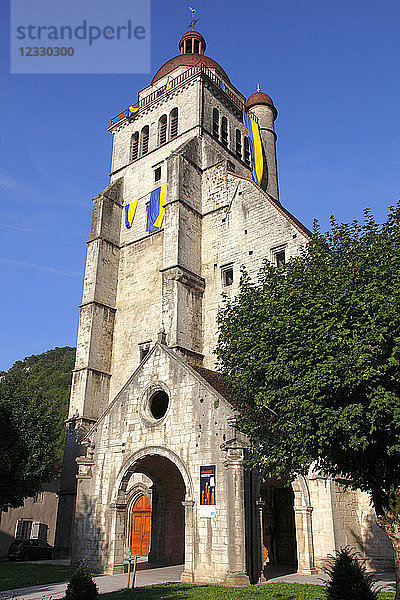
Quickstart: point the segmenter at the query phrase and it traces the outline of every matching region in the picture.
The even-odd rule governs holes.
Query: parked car
[[[17,539],[9,545],[8,554],[8,558],[10,561],[14,561],[18,559],[27,560],[52,559],[53,546],[42,540],[32,539],[27,540],[21,539]]]

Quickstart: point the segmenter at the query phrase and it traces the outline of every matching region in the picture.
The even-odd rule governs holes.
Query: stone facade
[[[165,564],[184,562],[183,581],[212,582],[240,585],[261,580],[265,563],[297,563],[300,573],[318,571],[329,553],[347,543],[361,549],[372,568],[388,566],[390,559],[388,547],[374,524],[374,517],[365,494],[345,491],[342,485],[314,473],[297,479],[290,489],[278,481],[262,481],[261,475],[244,470],[248,441],[235,430],[234,410],[216,369],[217,313],[224,298],[237,294],[242,264],[254,278],[266,258],[276,264],[300,253],[309,240],[309,231],[279,203],[274,124],[276,110],[268,96],[252,105],[253,118],[259,122],[266,171],[260,186],[253,181],[246,151],[246,131],[241,121],[245,99],[218,67],[203,66],[200,51],[197,66],[188,66],[184,52],[174,63],[175,67],[139,93],[140,110],[131,117],[114,119],[110,128],[114,138],[111,184],[94,199],[70,409],[64,471],[59,514],[66,521],[73,516],[76,491],[73,544],[73,560],[87,559],[94,570],[111,573],[120,572],[131,549],[133,502],[141,493],[152,503],[150,561]],[[167,183],[167,200],[162,228],[154,232],[145,232],[150,191]],[[215,513],[205,513],[200,503],[200,471],[206,464],[215,469]],[[131,229],[125,226],[125,205],[138,199],[137,208]],[[59,534],[58,547],[65,550],[68,545],[67,529]],[[200,35],[193,32],[192,49],[205,48]],[[74,469],[75,458],[79,467],[76,486]],[[168,82],[172,89],[161,92]]]

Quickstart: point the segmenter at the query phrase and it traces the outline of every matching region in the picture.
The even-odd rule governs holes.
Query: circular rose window
[[[166,413],[168,409],[169,403],[169,398],[167,393],[163,390],[159,390],[152,395],[149,400],[149,410],[152,417],[157,420],[161,419]]]

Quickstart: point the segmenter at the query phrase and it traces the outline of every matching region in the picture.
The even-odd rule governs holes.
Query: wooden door
[[[131,552],[132,555],[143,556],[147,556],[150,548],[151,524],[151,506],[149,500],[143,495],[141,495],[134,504],[132,512],[132,519]]]

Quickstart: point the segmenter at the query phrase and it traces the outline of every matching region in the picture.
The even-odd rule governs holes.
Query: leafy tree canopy
[[[317,224],[308,248],[281,268],[275,268],[266,261],[255,283],[243,272],[238,298],[226,303],[219,316],[220,333],[217,354],[239,411],[239,427],[253,440],[253,461],[264,466],[269,474],[294,478],[297,473],[305,473],[313,462],[329,476],[347,475],[350,486],[371,492],[377,513],[389,520],[400,542],[399,489],[400,477],[400,203],[391,209],[386,222],[379,226],[368,209],[362,223],[339,224],[332,218],[330,231],[321,234]]]
[[[0,375],[0,508],[21,506],[25,497],[33,496],[45,481],[57,475],[62,461],[65,428],[64,424],[68,410],[68,403],[75,353],[75,349],[67,347],[54,349],[39,355],[33,355],[15,363],[9,371]]]

